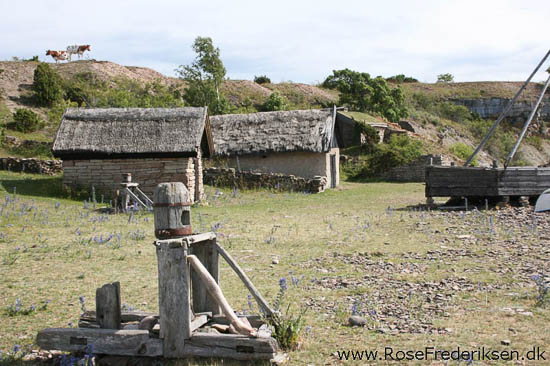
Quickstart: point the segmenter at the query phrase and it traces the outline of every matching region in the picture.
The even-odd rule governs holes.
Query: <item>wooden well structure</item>
[[[98,288],[96,294],[96,310],[82,314],[78,328],[51,328],[40,331],[37,336],[37,344],[43,349],[76,352],[85,352],[93,349],[94,354],[175,358],[200,357],[219,357],[241,360],[280,359],[278,342],[270,334],[263,319],[272,315],[273,311],[234,259],[217,242],[216,234],[212,232],[178,235],[191,229],[189,219],[189,203],[186,199],[189,194],[182,183],[162,183],[157,186],[154,202],[156,235],[163,238],[155,241],[158,265],[159,301],[159,314],[136,312],[122,312],[120,306],[120,286],[118,282]],[[264,315],[237,315],[229,306],[219,286],[219,259],[220,255],[237,274],[257,302]]]

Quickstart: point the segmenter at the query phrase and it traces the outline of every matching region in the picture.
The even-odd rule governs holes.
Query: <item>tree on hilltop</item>
[[[220,49],[214,46],[211,37],[199,37],[196,38],[192,47],[196,54],[195,59],[191,65],[182,65],[176,70],[182,79],[187,82],[187,88],[183,96],[184,100],[192,106],[208,106],[209,110],[212,115],[226,113],[229,109],[229,102],[221,92],[220,88],[226,74],[226,70],[220,57]]]
[[[380,76],[373,78],[368,73],[355,71],[348,69],[342,70],[334,70],[332,75],[328,76],[322,84],[325,88],[335,89],[340,92],[339,104],[346,105],[358,111],[366,112],[370,111],[378,114],[386,118],[390,121],[395,122],[408,115],[405,105],[405,100],[404,95],[400,87],[392,88],[389,86],[385,79]]]

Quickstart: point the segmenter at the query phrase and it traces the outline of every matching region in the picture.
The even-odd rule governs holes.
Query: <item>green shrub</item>
[[[423,146],[421,141],[412,139],[406,135],[395,135],[390,137],[389,142],[375,145],[373,152],[368,155],[366,160],[352,172],[350,172],[350,180],[360,180],[382,176],[385,172],[392,168],[407,164],[413,161],[422,155],[423,151]]]
[[[262,104],[261,109],[263,111],[278,111],[287,110],[288,108],[288,102],[287,98],[279,94],[279,92],[275,91],[269,96],[269,97],[266,101],[266,102]]]
[[[258,84],[272,83],[271,82],[270,77],[269,79],[266,75],[262,75],[260,76],[255,76],[254,78],[254,82]]]
[[[372,152],[374,146],[378,144],[380,139],[379,135],[375,128],[365,123],[357,122],[354,128],[354,141],[360,140],[362,135],[366,139],[361,145],[361,152],[366,153]]]
[[[17,111],[13,114],[14,123],[12,128],[21,132],[33,132],[43,127],[43,122],[41,118],[33,111],[29,109],[25,108],[20,108],[15,110]]]
[[[450,152],[462,160],[466,161],[472,154],[474,150],[471,146],[467,145],[464,143],[459,142],[454,144],[449,148]],[[476,167],[478,164],[477,157],[476,157],[472,160],[471,164]]]
[[[417,82],[419,81],[415,78],[406,76],[403,74],[400,74],[386,78],[386,81],[390,82],[399,83],[408,83]]]
[[[436,104],[435,109],[436,114],[441,117],[461,123],[472,120],[473,118],[472,114],[467,107],[450,102],[444,101],[446,102],[440,102]]]
[[[64,94],[63,89],[63,81],[56,71],[51,68],[47,63],[39,63],[34,72],[34,78],[32,88],[36,101],[41,105],[50,106],[62,99]]]
[[[534,147],[539,151],[542,152],[544,152],[543,140],[541,136],[533,135],[534,136],[530,136],[525,139],[527,143],[531,144]]]

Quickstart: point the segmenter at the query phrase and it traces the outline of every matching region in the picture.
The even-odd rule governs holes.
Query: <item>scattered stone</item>
[[[353,327],[354,326],[358,326],[362,327],[366,325],[367,324],[367,320],[363,317],[355,315],[354,315],[350,317],[348,321],[349,321],[349,325]]]
[[[147,316],[140,321],[138,329],[152,331],[154,327],[158,322],[158,319],[154,316]]]
[[[501,345],[508,346],[509,346],[511,342],[509,341],[511,340],[501,340]]]
[[[272,264],[275,264],[273,265],[279,264],[279,259],[277,258],[273,258],[272,260]]]

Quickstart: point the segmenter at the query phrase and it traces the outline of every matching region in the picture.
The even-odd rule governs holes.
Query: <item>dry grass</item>
[[[545,235],[520,222],[511,229],[507,221],[500,220],[497,212],[456,214],[410,210],[409,206],[423,202],[423,186],[419,184],[344,184],[342,188],[316,195],[259,191],[242,192],[209,188],[208,205],[193,209],[192,223],[195,230],[205,232],[216,226],[221,244],[232,254],[266,298],[275,299],[279,278],[302,278],[297,286],[289,285],[288,297],[297,306],[307,306],[307,328],[301,349],[291,352],[291,364],[340,364],[332,354],[339,350],[368,348],[382,350],[385,346],[403,350],[433,346],[437,349],[475,349],[479,346],[526,351],[537,345],[550,351],[550,310],[534,306],[535,289],[530,282],[528,268],[548,273],[548,239],[539,239]],[[80,311],[79,296],[85,296],[87,308],[94,308],[94,290],[106,282],[121,281],[122,302],[145,311],[157,311],[157,271],[153,240],[153,220],[151,214],[103,216],[82,203],[56,198],[45,198],[34,192],[47,189],[49,195],[57,194],[58,179],[30,179],[28,175],[0,173],[0,292],[0,322],[2,330],[0,349],[9,351],[15,343],[29,346],[42,328],[76,326]],[[221,265],[221,287],[236,311],[247,309],[247,292],[228,266]],[[377,311],[365,328],[352,328],[345,325],[355,300],[366,298]],[[51,299],[46,310],[10,317],[4,310],[19,298],[24,307]],[[391,330],[390,325],[416,324],[421,320],[428,324],[429,332]],[[429,309],[438,293],[447,296],[439,311]],[[412,295],[402,291],[405,282],[420,286]],[[114,234],[114,238],[100,245],[92,238]],[[531,316],[507,311],[502,308],[524,308]],[[428,282],[434,284],[429,295],[420,289]],[[400,314],[388,314],[389,305],[395,306]],[[501,346],[500,340],[511,339],[511,347]],[[279,258],[279,264],[271,265],[273,257]],[[441,285],[441,280],[451,281],[449,285]],[[459,239],[459,235],[472,235],[466,239]],[[13,185],[19,193],[13,198]],[[412,262],[418,269],[409,270]]]

